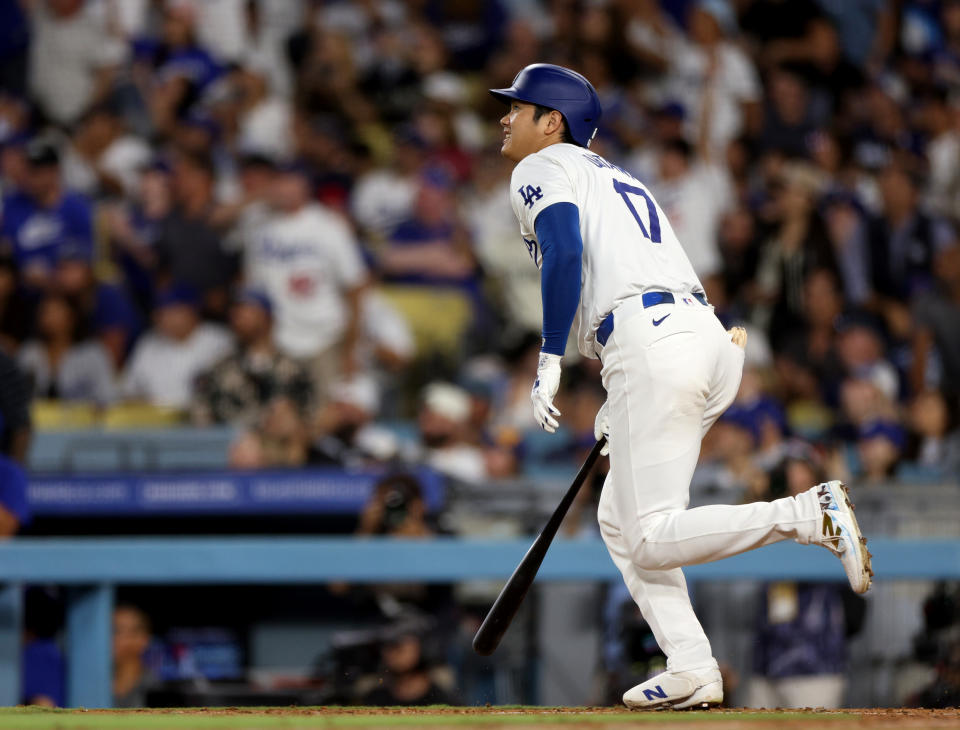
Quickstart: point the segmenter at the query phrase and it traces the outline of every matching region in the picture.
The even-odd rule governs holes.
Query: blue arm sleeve
[[[569,333],[580,299],[583,244],[579,227],[579,211],[575,204],[566,202],[552,204],[540,212],[535,221],[535,230],[539,243],[542,257],[541,280],[543,311],[543,342],[542,351],[556,355],[563,355]]]

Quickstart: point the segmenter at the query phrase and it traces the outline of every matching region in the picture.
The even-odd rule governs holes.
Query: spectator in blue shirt
[[[26,153],[28,165],[25,190],[14,192],[4,198],[3,205],[3,221],[0,235],[9,242],[25,284],[36,287],[48,284],[61,247],[68,245],[85,249],[92,255],[92,205],[85,196],[65,190],[61,178],[59,150],[50,142],[42,138],[36,138],[27,144]]]

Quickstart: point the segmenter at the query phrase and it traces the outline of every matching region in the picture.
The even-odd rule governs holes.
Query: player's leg
[[[612,510],[611,496],[614,490],[609,473],[597,509],[602,537],[614,563],[620,571],[627,587],[667,659],[667,668],[680,670],[706,668],[717,668],[708,639],[691,606],[684,577],[681,570],[651,571],[642,570],[633,563],[627,543],[616,522],[616,517]]]
[[[642,331],[633,337],[634,329],[648,324],[642,316],[628,319],[609,341],[604,351],[603,379],[608,393],[611,434],[611,472],[616,489],[611,490],[612,508],[635,565],[640,569],[661,570],[720,559],[788,538],[808,543],[816,537],[820,508],[814,491],[769,502],[740,505],[713,505],[687,510],[690,480],[697,462],[702,434],[731,402],[738,386],[743,351],[732,343],[711,312],[686,317],[684,330],[647,346]]]
[[[682,570],[650,571],[642,570],[633,563],[626,541],[617,525],[610,497],[615,491],[608,474],[598,508],[601,535],[633,598],[667,658],[667,671],[625,692],[623,700],[631,708],[649,708],[666,705],[679,707],[717,704],[723,700],[722,680],[707,637],[692,608]]]
[[[666,672],[626,692],[624,702],[630,707],[682,706],[686,703],[716,703],[722,700],[722,682],[707,638],[691,606],[684,577],[680,570],[647,570],[636,562],[628,534],[621,528],[624,517],[636,523],[636,487],[627,456],[639,452],[646,461],[662,461],[664,453],[671,456],[662,474],[649,477],[659,482],[660,490],[652,495],[654,509],[668,509],[680,500],[685,507],[686,491],[696,463],[710,371],[701,358],[683,372],[676,370],[676,380],[684,384],[681,388],[674,382],[654,393],[645,387],[649,381],[642,356],[639,361],[623,360],[621,351],[611,338],[604,352],[604,383],[607,389],[611,422],[611,471],[603,490],[598,512],[602,536],[632,595],[668,659]],[[645,458],[645,446],[638,434],[648,439],[654,431],[661,436],[659,456]],[[644,408],[631,407],[634,395],[630,388],[635,388]]]

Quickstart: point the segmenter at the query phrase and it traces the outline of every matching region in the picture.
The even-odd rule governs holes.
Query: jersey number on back
[[[636,186],[614,179],[613,184],[614,190],[620,195],[635,219],[645,237],[656,243],[661,243],[661,234],[659,221],[655,205],[645,190]],[[648,232],[629,195],[640,195],[646,202],[650,226],[650,231]]]

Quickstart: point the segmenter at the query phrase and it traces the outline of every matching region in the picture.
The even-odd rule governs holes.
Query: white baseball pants
[[[698,459],[702,437],[733,400],[739,388],[744,356],[709,307],[690,297],[676,296],[676,304],[660,304],[644,310],[639,296],[626,300],[616,310],[614,331],[601,351],[603,385],[608,393],[610,433],[610,469],[599,501],[598,518],[603,539],[629,590],[668,660],[667,670],[680,671],[717,667],[707,638],[692,609],[681,567],[720,559],[788,538],[807,544],[813,539],[820,510],[814,493],[743,505],[713,505],[688,510],[690,482]]]

